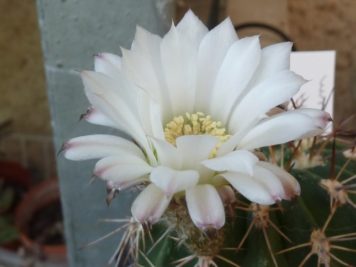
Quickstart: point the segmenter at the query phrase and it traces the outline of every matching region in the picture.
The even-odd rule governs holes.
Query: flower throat
[[[176,116],[171,121],[167,123],[165,129],[164,128],[165,139],[169,142],[174,145],[176,144],[176,139],[181,136],[186,135],[202,135],[206,134],[218,137],[220,141],[220,144],[226,141],[230,136],[226,133],[226,129],[223,127],[221,122],[212,120],[211,115],[206,115],[200,111],[195,113],[187,113],[184,115]]]

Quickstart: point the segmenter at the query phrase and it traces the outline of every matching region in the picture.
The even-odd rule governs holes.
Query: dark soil
[[[63,221],[61,206],[59,200],[44,207],[35,213],[29,221],[28,232],[29,237],[34,240],[40,244],[51,245],[59,245],[64,244]]]

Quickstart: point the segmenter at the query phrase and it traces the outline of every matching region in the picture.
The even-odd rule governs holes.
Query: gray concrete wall
[[[41,31],[48,91],[55,142],[57,151],[64,141],[72,137],[86,134],[104,132],[108,130],[92,126],[84,122],[78,122],[79,115],[86,110],[88,103],[83,93],[83,87],[76,70],[93,69],[93,54],[103,51],[119,53],[119,46],[128,48],[133,39],[136,23],[155,33],[162,33],[166,31],[171,21],[170,8],[173,4],[168,0],[65,0],[37,0],[39,23]],[[105,204],[105,186],[103,182],[98,181],[88,186],[94,162],[70,162],[59,156],[57,161],[60,180],[70,266],[91,267],[105,266],[120,239],[120,234],[90,248],[80,249],[80,247],[114,229],[117,225],[98,224],[98,220],[102,218],[117,218],[126,216],[129,212],[129,206],[133,196],[129,193],[121,194],[108,209]]]

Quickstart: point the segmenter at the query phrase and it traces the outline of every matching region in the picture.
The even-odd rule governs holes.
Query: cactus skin
[[[330,197],[328,193],[320,184],[321,180],[336,176],[346,161],[341,152],[336,152],[333,174],[330,174],[330,164],[303,170],[292,170],[291,173],[299,180],[302,190],[300,196],[290,201],[284,201],[278,205],[273,206],[282,209],[269,212],[270,220],[293,242],[290,243],[270,225],[265,228],[276,262],[275,263],[266,242],[262,229],[254,226],[240,250],[235,251],[253,219],[253,213],[235,207],[233,216],[227,218],[227,222],[219,234],[207,233],[207,239],[209,236],[222,238],[224,242],[215,242],[207,241],[211,251],[219,251],[212,258],[215,264],[220,267],[238,266],[245,267],[293,267],[302,265],[308,267],[319,266],[356,266],[356,208],[348,204],[335,206],[335,214],[331,217]],[[185,264],[179,265],[177,261],[192,254],[194,249],[192,237],[197,238],[196,234],[189,238],[189,232],[194,232],[193,225],[185,222],[176,229],[172,219],[165,219],[152,227],[153,240],[158,240],[168,227],[174,228],[156,245],[152,251],[139,259],[139,265],[160,267],[171,266],[183,266],[192,267],[209,265],[196,265],[199,259],[195,258]],[[329,243],[350,249],[354,251],[344,251],[332,248],[330,252],[347,265],[341,263],[330,257],[330,265],[327,264],[328,259],[320,258],[320,265],[318,265],[318,256],[314,254],[306,259],[313,247],[309,245],[279,254],[277,252],[302,244],[310,242],[312,232],[325,226],[326,221],[330,216],[330,222],[323,233],[328,237],[347,234],[351,234],[348,241]],[[339,181],[342,181],[356,174],[356,165],[354,161],[349,163],[340,175]],[[327,147],[322,154],[325,160],[332,158],[333,150]],[[146,244],[146,252],[154,244],[147,237]],[[174,240],[174,238],[187,234],[188,240]],[[356,195],[349,194],[351,200],[356,201]],[[285,153],[287,159],[291,153]],[[348,184],[356,184],[355,180]],[[239,196],[241,201],[248,203]],[[219,247],[212,248],[214,245]],[[230,262],[221,259],[226,259]]]

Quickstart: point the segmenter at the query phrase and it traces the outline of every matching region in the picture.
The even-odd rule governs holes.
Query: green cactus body
[[[260,221],[251,226],[256,216],[256,211],[241,208],[240,200],[234,207],[233,212],[227,219],[226,225],[220,230],[209,230],[202,232],[191,222],[186,210],[184,203],[169,209],[162,222],[153,226],[152,230],[153,240],[161,239],[157,243],[147,240],[148,244],[147,250],[154,245],[153,249],[139,259],[139,265],[144,266],[185,266],[189,267],[202,266],[213,266],[226,267],[230,266],[257,267],[278,267],[311,266],[356,266],[356,209],[348,203],[331,205],[330,194],[321,185],[321,180],[330,178],[330,164],[301,170],[292,170],[292,174],[297,178],[301,186],[301,195],[291,201],[284,201],[278,205],[267,207],[266,216]],[[356,169],[354,162],[349,162],[342,171],[346,160],[339,151],[336,153],[335,174],[339,173],[339,181],[341,182],[355,175]],[[354,183],[349,181],[350,191],[348,195],[351,201],[356,201],[352,190]],[[332,153],[331,149],[325,149],[322,156],[325,160],[330,158]],[[207,260],[204,264],[199,263],[199,257],[208,257],[211,261]],[[246,200],[241,199],[242,207],[250,207]],[[240,249],[238,248],[248,230],[249,232]],[[291,154],[286,153],[286,162]],[[163,233],[167,234],[162,238]]]

